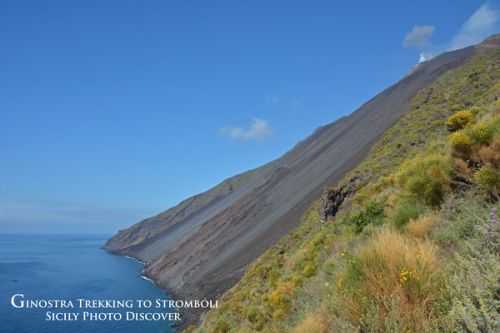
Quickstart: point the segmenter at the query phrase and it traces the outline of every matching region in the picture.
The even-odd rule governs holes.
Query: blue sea
[[[17,309],[11,306],[11,297],[15,294],[25,294],[25,299],[52,299],[75,300],[79,298],[92,299],[136,300],[147,299],[153,302],[158,299],[167,299],[167,296],[150,282],[140,278],[142,264],[131,259],[109,254],[100,248],[108,237],[104,236],[30,235],[0,235],[0,333],[115,333],[165,333],[174,332],[172,321],[129,321],[125,320],[115,321],[46,321],[46,311],[61,312],[119,312],[125,315],[125,311],[144,312],[149,311],[135,308],[118,310],[114,309],[87,310],[73,309]],[[167,310],[154,310],[148,312],[175,312]]]

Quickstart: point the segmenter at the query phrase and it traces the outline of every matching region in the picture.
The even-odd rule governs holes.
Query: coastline
[[[124,255],[124,257],[132,260],[144,265],[146,264],[145,262],[139,259],[128,255]],[[110,251],[108,251],[105,249],[108,253]]]
[[[152,276],[147,275],[145,268],[147,263],[137,258],[130,255],[121,254],[114,251],[109,251],[104,245],[101,249],[110,254],[115,256],[124,257],[132,261],[134,261],[143,265],[141,272],[138,276],[143,280],[150,282],[153,286],[160,290],[166,296],[170,299],[175,300],[184,300],[180,296],[161,286],[158,283]],[[176,309],[181,315],[182,320],[180,322],[171,324],[171,329],[175,332],[180,332],[182,329],[195,322],[196,315],[194,315],[185,309]]]
[[[151,279],[145,275],[144,276],[144,271],[139,275],[140,277],[140,278],[153,284],[156,286],[157,286],[154,280]]]

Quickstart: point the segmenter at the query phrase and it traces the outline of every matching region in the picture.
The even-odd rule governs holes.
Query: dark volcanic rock
[[[320,216],[321,222],[325,222],[329,219],[335,216],[339,210],[346,199],[353,195],[363,182],[362,178],[359,176],[355,176],[350,179],[346,184],[340,185],[338,187],[332,188],[325,190],[320,199],[321,203],[320,208]]]
[[[479,49],[470,47],[444,54],[417,66],[410,74],[366,103],[353,113],[319,129],[280,158],[261,167],[230,178],[206,192],[195,196],[164,212],[121,231],[106,243],[105,248],[114,253],[131,256],[146,262],[145,273],[161,287],[168,290],[179,298],[210,298],[217,297],[237,282],[247,265],[298,224],[300,217],[313,200],[319,197],[325,187],[337,183],[345,173],[357,165],[366,155],[375,141],[404,114],[409,110],[409,100],[422,88],[428,85],[445,72],[460,65]],[[354,188],[346,187],[327,195],[325,217],[335,214],[338,206]],[[490,40],[487,47],[493,47]]]

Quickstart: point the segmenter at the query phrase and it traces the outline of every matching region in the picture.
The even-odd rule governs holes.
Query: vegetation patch
[[[366,208],[353,215],[350,222],[354,225],[354,229],[356,233],[362,232],[365,227],[370,224],[376,225],[380,225],[383,221],[384,215],[384,207],[381,203],[375,202],[371,202],[367,204]]]
[[[384,324],[387,314],[397,308],[400,315],[400,326],[403,332],[409,331],[414,332],[422,331],[426,322],[436,316],[434,305],[439,302],[442,297],[444,277],[440,267],[437,247],[428,241],[407,237],[396,231],[388,229],[383,229],[372,238],[367,244],[360,248],[359,253],[353,260],[346,272],[339,277],[344,281],[345,288],[339,288],[347,291],[343,294],[345,303],[349,309],[351,320],[360,323],[363,327],[363,321],[375,308],[379,318],[372,318],[372,325],[376,325],[381,331],[385,328]]]
[[[463,110],[465,111],[460,111],[456,113],[449,117],[446,124],[449,131],[456,131],[464,128],[468,125],[472,123],[474,120],[474,113],[468,110]]]

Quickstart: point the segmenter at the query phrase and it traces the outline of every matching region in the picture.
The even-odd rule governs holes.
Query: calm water
[[[117,321],[93,322],[89,321],[65,322],[53,322],[45,321],[45,310],[14,309],[10,304],[10,299],[13,294],[22,293],[28,298],[73,299],[82,298],[105,299],[151,299],[166,298],[165,294],[149,282],[140,278],[142,264],[126,258],[111,255],[100,249],[106,238],[97,236],[66,236],[0,235],[0,333],[88,333],[112,332],[129,333],[166,333],[173,332],[168,321],[147,322],[127,321]],[[105,312],[123,312],[131,310],[89,310]],[[74,309],[52,311],[71,312],[80,310]]]

